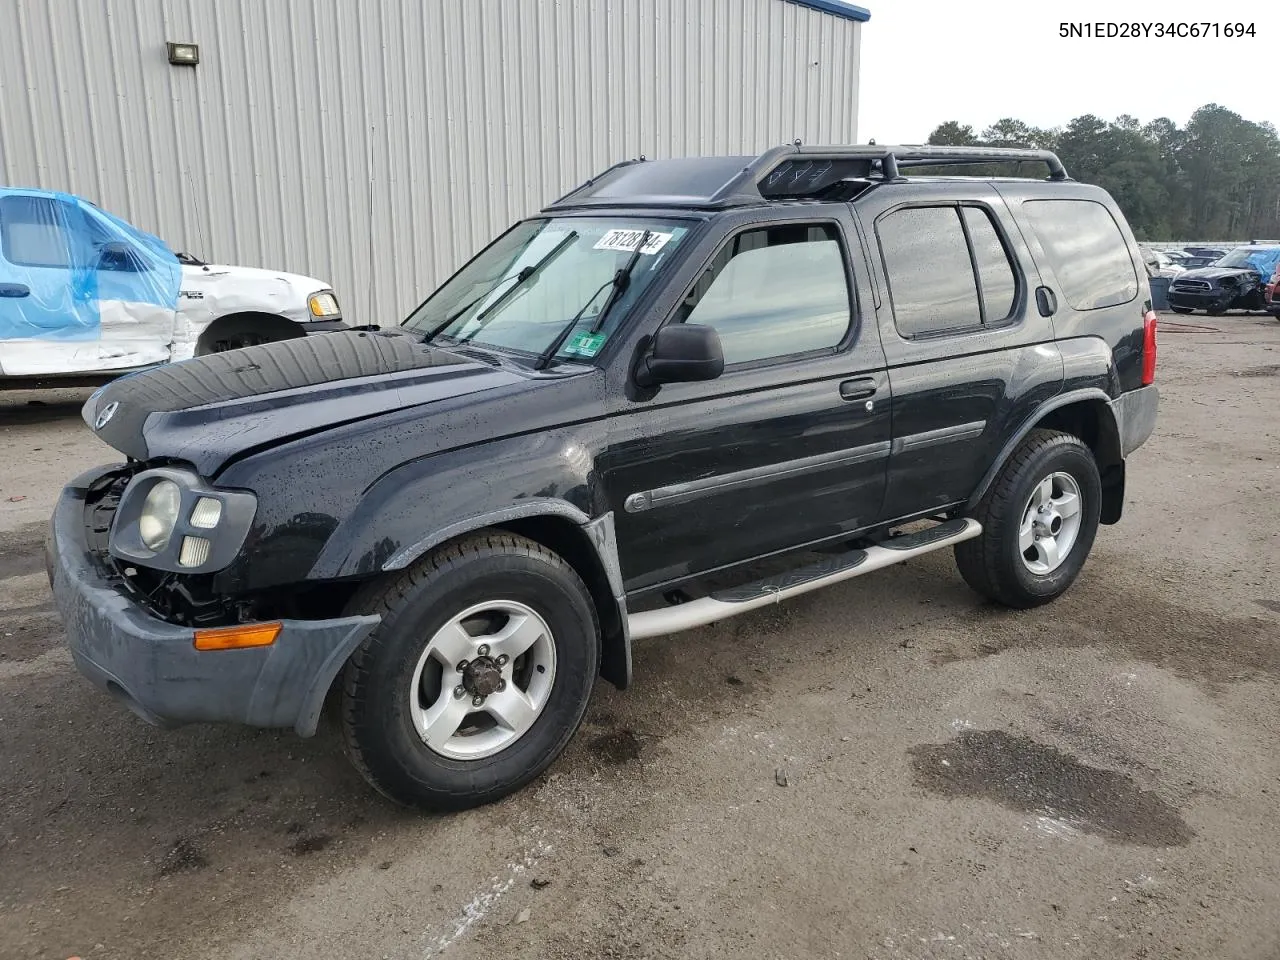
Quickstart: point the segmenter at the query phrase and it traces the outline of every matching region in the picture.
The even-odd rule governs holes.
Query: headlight
[[[312,315],[316,317],[328,317],[340,315],[340,309],[335,294],[331,292],[323,292],[312,295],[309,299],[309,308]]]
[[[159,480],[148,492],[139,515],[138,526],[139,537],[145,546],[151,550],[158,553],[166,547],[178,520],[181,507],[181,492],[177,484],[169,480]]]
[[[164,465],[138,473],[123,492],[112,523],[108,547],[110,554],[121,561],[157,569],[191,573],[212,573],[229,566],[243,546],[256,513],[257,499],[250,491],[214,488],[189,469]]]

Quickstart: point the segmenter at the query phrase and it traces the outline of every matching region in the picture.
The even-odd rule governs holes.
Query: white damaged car
[[[96,382],[139,369],[215,352],[346,328],[335,292],[321,280],[277,271],[205,263],[187,254],[175,254],[160,240],[74,195],[42,190],[0,187],[0,383],[6,386],[71,381]]]

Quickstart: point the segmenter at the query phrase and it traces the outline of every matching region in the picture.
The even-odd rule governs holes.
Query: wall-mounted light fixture
[[[170,64],[194,66],[199,63],[199,46],[194,43],[167,42],[168,60]]]

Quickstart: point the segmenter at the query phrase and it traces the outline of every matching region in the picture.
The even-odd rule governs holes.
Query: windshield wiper
[[[535,264],[526,266],[516,274],[506,276],[497,281],[478,296],[448,316],[424,335],[421,342],[428,343],[445,330],[475,305],[489,296],[505,283],[516,281],[496,300],[482,311],[475,319],[479,324],[503,303],[521,286],[536,275],[578,237],[577,231],[570,231],[557,245]],[[477,327],[471,336],[481,328]]]
[[[649,242],[651,231],[646,230],[626,264],[615,273],[614,277],[595,291],[579,311],[561,330],[557,336],[538,358],[532,369],[541,370],[548,366],[567,338],[576,327],[591,305],[603,290],[612,285],[610,295],[596,317],[589,331],[593,336],[599,332],[609,312],[630,284],[630,278],[645,245]]]

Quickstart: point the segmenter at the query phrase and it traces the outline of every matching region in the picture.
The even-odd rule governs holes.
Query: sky
[[[1144,122],[1164,115],[1183,126],[1197,107],[1216,102],[1254,121],[1280,124],[1280,101],[1275,97],[1280,31],[1280,4],[1264,0],[1200,2],[1184,0],[1081,0],[1053,3],[1042,0],[857,0],[872,12],[863,28],[858,140],[882,143],[922,143],[939,123],[954,119],[980,130],[1004,116],[1042,127],[1062,126],[1080,114],[1091,113],[1108,120],[1127,113]],[[1153,23],[1152,35],[1136,39],[1061,38],[1059,26],[1063,22]],[[1156,37],[1153,24],[1254,24],[1256,36],[1237,39]]]

